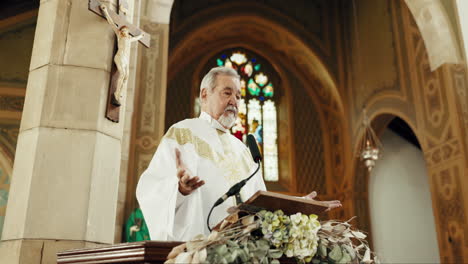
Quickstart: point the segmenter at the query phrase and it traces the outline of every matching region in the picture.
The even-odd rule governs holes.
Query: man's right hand
[[[183,195],[188,195],[206,183],[202,180],[200,180],[198,176],[192,177],[190,174],[187,168],[181,159],[181,154],[178,148],[175,149],[176,160],[177,176],[179,180],[178,187],[179,192]]]

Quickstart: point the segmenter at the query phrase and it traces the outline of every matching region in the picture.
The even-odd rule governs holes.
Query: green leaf
[[[262,250],[263,251],[268,251],[270,249],[270,245],[268,241],[266,240],[263,239],[256,241],[257,248]]]
[[[225,257],[226,261],[229,263],[233,263],[235,259],[235,258],[234,254],[230,254],[228,253]]]
[[[355,259],[356,257],[356,252],[351,246],[347,245],[342,245],[342,246],[350,256],[352,258],[350,259]]]
[[[327,257],[327,248],[324,244],[320,243],[318,246],[318,252],[319,256],[323,257]]]
[[[228,251],[227,246],[225,245],[219,245],[221,246],[217,246],[215,249],[215,253],[220,255],[221,256],[225,255]]]
[[[260,264],[269,264],[269,259],[267,257],[263,257],[260,262]]]
[[[250,241],[249,241],[247,245],[247,249],[248,247],[249,251],[252,251],[256,249],[256,247],[254,243]]]
[[[341,246],[335,245],[332,250],[329,254],[329,258],[335,261],[336,262],[338,262],[342,257],[342,251],[340,247]]]
[[[239,248],[239,244],[231,240],[227,240],[227,242],[226,242],[228,247]]]
[[[342,258],[338,261],[338,263],[343,264],[345,264],[351,262],[352,259],[351,259],[350,255],[345,252],[341,252],[344,254],[342,254]]]
[[[249,259],[249,253],[247,248],[244,248],[244,250],[239,251],[239,257],[242,263],[246,263]]]
[[[250,252],[253,253],[254,257],[258,259],[259,260],[260,260],[266,255],[266,251],[258,250]]]
[[[271,258],[276,259],[280,258],[283,254],[284,253],[280,250],[275,249],[271,249],[270,251],[269,249],[268,256]]]
[[[269,263],[274,264],[280,264],[279,260],[275,259],[274,259]]]

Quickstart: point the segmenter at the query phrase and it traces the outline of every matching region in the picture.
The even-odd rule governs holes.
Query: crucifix
[[[111,80],[108,95],[106,114],[106,118],[114,122],[119,122],[119,112],[121,104],[125,98],[127,82],[129,74],[129,63],[130,47],[132,42],[138,41],[148,48],[150,45],[150,35],[132,24],[126,19],[128,8],[127,0],[118,0],[118,13],[115,12],[98,0],[89,0],[88,5],[89,10],[106,19],[112,28],[117,38],[117,52],[114,51],[114,62],[111,71]]]

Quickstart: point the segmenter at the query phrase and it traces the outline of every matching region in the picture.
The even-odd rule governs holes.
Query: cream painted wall
[[[370,176],[369,191],[370,215],[374,245],[374,249],[384,263],[436,263],[440,261],[427,173],[425,162],[421,151],[391,131],[387,130],[383,133],[382,142],[384,150],[383,157],[376,165]]]

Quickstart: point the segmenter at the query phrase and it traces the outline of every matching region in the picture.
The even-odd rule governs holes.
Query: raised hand
[[[181,154],[178,148],[175,149],[176,160],[177,176],[179,180],[178,187],[179,192],[184,195],[188,195],[200,187],[206,183],[198,177],[197,176],[193,177],[190,174],[187,168],[181,159]]]
[[[338,200],[334,200],[330,201],[318,201],[321,203],[327,206],[328,206],[328,209],[325,211],[329,211],[331,210],[342,206],[341,202]],[[309,194],[303,197],[304,198],[306,199],[315,200],[316,196],[317,196],[317,192],[314,191]]]

